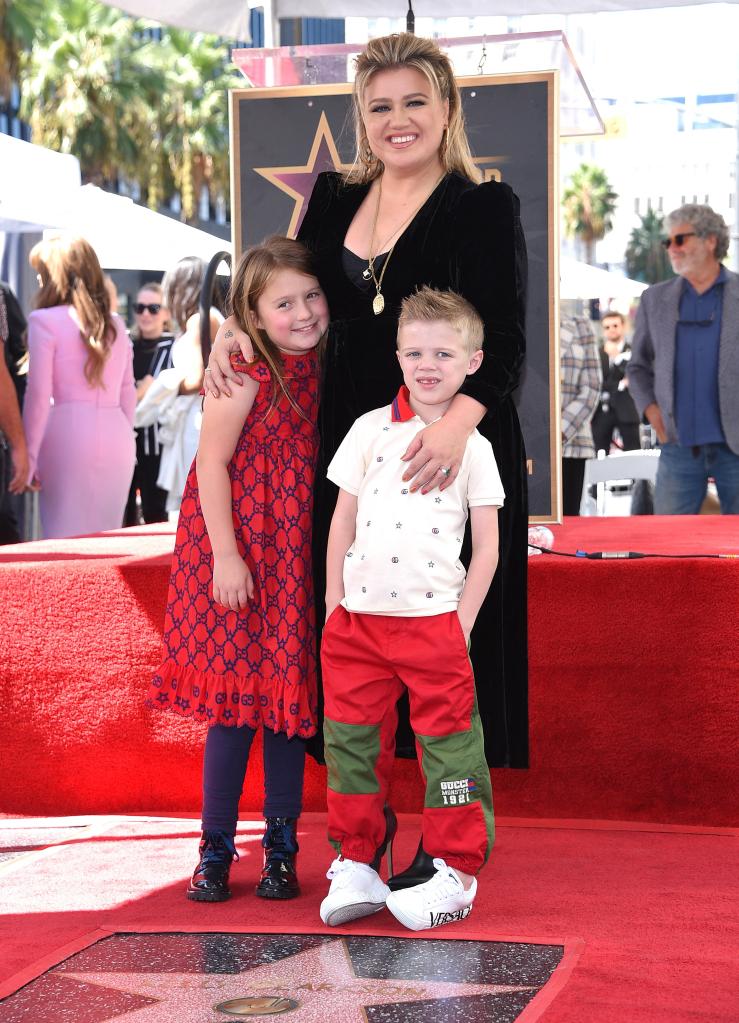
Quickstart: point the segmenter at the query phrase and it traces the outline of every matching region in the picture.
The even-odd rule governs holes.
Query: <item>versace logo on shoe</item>
[[[429,926],[432,928],[449,923],[464,920],[472,911],[472,905],[453,912],[441,912],[437,913],[429,912],[430,922]]]

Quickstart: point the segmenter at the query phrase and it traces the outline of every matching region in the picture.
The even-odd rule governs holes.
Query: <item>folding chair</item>
[[[631,450],[586,460],[581,508],[581,515],[605,515],[606,483],[646,480],[654,483],[656,478],[660,451],[656,448],[646,450]],[[589,496],[592,485],[596,486],[595,512],[593,512],[593,499]]]

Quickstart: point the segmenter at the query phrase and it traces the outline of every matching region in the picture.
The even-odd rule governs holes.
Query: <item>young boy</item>
[[[398,330],[398,356],[405,383],[391,405],[366,414],[355,422],[328,468],[328,477],[341,488],[328,540],[326,618],[322,644],[329,839],[340,854],[327,873],[333,882],[320,910],[323,923],[336,926],[387,907],[398,920],[413,931],[433,927],[469,916],[477,887],[475,875],[487,860],[494,836],[492,794],[468,651],[470,633],[498,563],[498,510],[505,497],[491,445],[475,430],[468,441],[458,476],[449,487],[423,494],[404,483],[402,455],[417,431],[444,415],[467,375],[477,372],[482,360],[483,323],[474,308],[457,294],[424,288],[403,301]],[[397,701],[405,688],[409,691],[411,719],[426,787],[422,846],[434,859],[435,875],[424,884],[391,893],[376,871],[388,839],[384,809],[394,757]],[[459,558],[469,507],[474,550],[467,577]]]

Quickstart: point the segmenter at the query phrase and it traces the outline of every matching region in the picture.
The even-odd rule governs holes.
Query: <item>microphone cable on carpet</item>
[[[688,554],[669,554],[647,553],[628,551],[605,551],[587,552],[581,549],[574,553],[560,551],[530,543],[527,545],[541,553],[565,557],[593,560],[606,560],[617,559],[632,560],[649,558],[670,559],[739,559],[739,554],[704,553]]]

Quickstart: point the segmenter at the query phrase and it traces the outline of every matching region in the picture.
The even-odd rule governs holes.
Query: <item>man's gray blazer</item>
[[[651,286],[642,294],[632,340],[632,355],[627,372],[629,391],[641,416],[652,402],[659,404],[669,442],[678,442],[675,418],[674,369],[679,305],[684,279],[679,277]],[[739,454],[739,274],[726,270],[723,299],[719,355],[718,385],[720,418],[727,444],[735,454]]]

